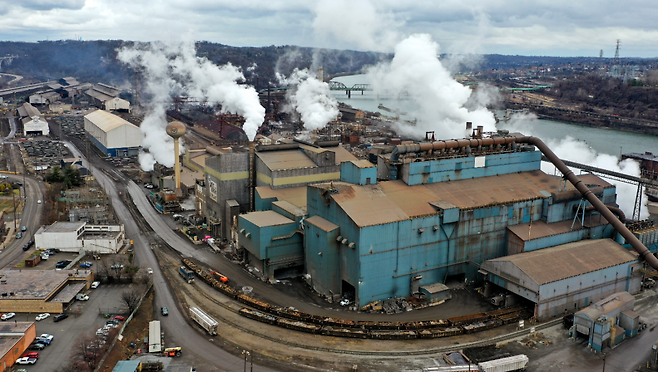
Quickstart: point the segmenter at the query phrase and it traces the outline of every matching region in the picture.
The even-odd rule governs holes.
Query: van
[[[94,289],[98,287],[100,284],[100,282],[98,281],[94,281],[91,285],[92,286],[90,288]]]

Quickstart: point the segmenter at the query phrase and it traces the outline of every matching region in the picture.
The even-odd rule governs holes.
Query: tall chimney
[[[256,173],[255,164],[255,142],[250,140],[249,145],[249,185],[250,207],[250,212],[255,210],[255,178]]]

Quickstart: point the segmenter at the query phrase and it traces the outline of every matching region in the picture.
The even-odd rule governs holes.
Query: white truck
[[[76,296],[76,300],[81,301],[87,301],[89,300],[89,296],[86,294],[77,294]]]
[[[217,335],[218,322],[211,317],[199,308],[197,307],[190,307],[190,317],[195,321],[205,330],[211,335]]]

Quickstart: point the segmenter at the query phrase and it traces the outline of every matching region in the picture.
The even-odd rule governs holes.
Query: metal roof
[[[287,201],[294,205],[298,207],[307,207],[307,187],[303,186],[290,188],[278,189],[274,190],[267,186],[260,186],[256,188],[256,193],[263,199],[277,198],[278,201]]]
[[[534,221],[530,223],[508,226],[507,229],[516,236],[523,241],[528,241],[545,237],[557,235],[572,231],[582,230],[585,227],[590,227],[608,224],[608,222],[602,215],[590,215],[585,217],[583,225],[580,219],[576,219],[576,221],[568,220],[548,224],[544,221]]]
[[[276,201],[271,204],[274,206],[276,206],[285,211],[296,217],[302,217],[306,215],[306,208],[304,207],[299,207],[287,201]]]
[[[256,154],[271,171],[283,170],[287,169],[306,168],[317,167],[317,165],[300,150],[285,150],[283,151],[277,151],[257,152]]]
[[[610,314],[619,309],[629,308],[632,309],[635,302],[634,296],[627,292],[624,291],[615,293],[573,314],[576,316],[587,316],[591,321],[595,321],[602,315]]]
[[[517,267],[536,283],[541,285],[581,275],[614,266],[636,261],[638,257],[611,239],[596,239],[594,240],[585,240],[561,245],[494,259],[486,261],[495,265],[496,262],[510,262]]]
[[[10,301],[17,300],[46,300],[56,293],[53,293],[71,278],[84,278],[92,274],[90,270],[61,270],[57,271],[53,270],[0,270],[0,279],[3,281],[2,288],[3,293],[14,293],[14,295],[0,299],[0,303],[4,300]]]
[[[103,110],[97,110],[84,116],[86,120],[87,119],[97,127],[103,131],[107,133],[122,126],[127,125],[138,129],[138,127],[131,123],[118,116]]]
[[[39,110],[33,106],[29,103],[24,103],[23,105],[18,108],[19,114],[22,116],[26,116],[31,118],[35,116],[39,116],[40,114]]]
[[[367,168],[373,168],[377,166],[375,165],[369,161],[365,160],[354,160],[350,162],[352,163],[357,167],[362,169]]]
[[[71,232],[75,232],[86,224],[84,221],[80,222],[68,222],[56,221],[51,225],[45,228],[43,232],[46,233],[52,233]]]
[[[424,285],[423,285],[418,288],[426,290],[428,293],[432,294],[439,293],[450,289],[443,283],[430,283],[432,284]]]
[[[562,178],[548,175],[540,171],[530,171],[512,174],[411,186],[407,185],[401,180],[379,182],[378,184],[361,186],[340,182],[319,184],[317,187],[328,189],[332,185],[338,192],[330,195],[356,224],[361,227],[388,223],[437,213],[436,208],[429,203],[444,202],[449,203],[461,209],[472,209],[527,200],[544,199],[552,192],[558,192]],[[580,178],[588,183],[609,186],[611,185],[593,175],[585,175]]]
[[[259,227],[283,225],[294,223],[294,221],[276,212],[269,210],[271,211],[263,211],[251,212],[247,214],[241,215],[244,219]]]
[[[310,224],[311,224],[317,227],[326,232],[329,232],[334,230],[340,228],[339,226],[321,217],[316,215],[309,218],[304,221],[306,221]]]

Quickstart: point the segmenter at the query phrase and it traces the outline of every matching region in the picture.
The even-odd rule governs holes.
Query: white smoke
[[[545,139],[544,141],[555,154],[561,159],[567,160],[633,176],[640,177],[640,171],[639,164],[629,158],[620,162],[616,156],[600,153],[591,148],[585,141],[567,136],[561,139]],[[637,186],[632,184],[604,178],[607,182],[616,185],[617,203],[628,218],[632,216],[635,205]],[[526,135],[533,135],[533,126],[542,124],[537,122],[537,117],[532,114],[517,114],[512,116],[507,126],[510,131],[520,132]],[[548,174],[554,174],[556,168],[550,163],[542,161],[542,171]],[[649,214],[645,203],[641,210],[641,219],[647,218]],[[581,170],[571,169],[575,174],[579,174]]]
[[[293,89],[289,90],[288,100],[290,107],[300,114],[305,129],[311,131],[323,128],[330,121],[335,119],[339,113],[337,102],[330,94],[329,84],[320,81],[306,69],[302,70],[295,69],[289,78],[278,75],[281,84],[290,85]]]
[[[388,63],[381,63],[367,71],[368,80],[376,94],[408,97],[418,107],[410,115],[416,117],[417,121],[415,125],[400,123],[396,129],[403,134],[416,137],[424,137],[426,131],[434,131],[438,138],[463,138],[465,122],[470,121],[483,126],[485,131],[495,131],[495,120],[493,114],[482,105],[474,107],[471,105],[478,100],[471,100],[472,90],[456,81],[438,59],[439,47],[428,34],[414,34],[396,45],[394,58]],[[472,106],[470,110],[466,107],[467,102]]]
[[[319,1],[314,10],[316,14],[313,25],[317,35],[325,37],[333,37],[342,42],[347,42],[358,48],[374,51],[388,52],[400,39],[396,30],[401,26],[392,13],[379,11],[375,4],[368,0],[333,0],[329,1]]]
[[[258,129],[264,120],[265,110],[260,104],[257,92],[253,87],[237,84],[245,79],[238,67],[229,64],[218,66],[206,59],[197,57],[194,42],[167,43],[158,42],[154,43],[140,43],[131,48],[124,48],[118,52],[118,59],[142,72],[145,79],[145,90],[150,95],[147,114],[140,128],[144,135],[143,148],[150,152],[140,156],[140,164],[145,171],[152,170],[155,162],[171,167],[174,163],[173,150],[173,139],[166,134],[165,128],[167,124],[165,112],[171,101],[173,95],[185,95],[211,105],[221,104],[221,113],[236,113],[246,118],[243,128],[250,141],[254,139]]]

